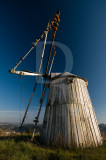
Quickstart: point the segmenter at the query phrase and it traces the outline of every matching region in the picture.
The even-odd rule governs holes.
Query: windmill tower
[[[53,65],[54,59],[56,53],[55,49],[54,40],[56,33],[58,29],[60,18],[59,20],[60,11],[58,11],[50,21],[49,21],[46,29],[40,37],[40,38],[35,40],[35,42],[32,47],[27,53],[16,65],[13,69],[12,69],[8,71],[12,74],[18,74],[22,76],[37,76],[33,91],[26,109],[20,128],[21,129],[25,120],[28,110],[38,82],[40,76],[44,78],[44,81],[43,88],[40,100],[40,105],[37,116],[36,116],[34,121],[36,126],[39,121],[39,117],[42,107],[43,102],[48,84],[49,82],[49,93],[47,101],[46,107],[43,124],[41,136],[42,142],[46,145],[60,146],[69,147],[69,146],[82,147],[97,146],[102,144],[102,140],[98,126],[94,111],[89,95],[87,88],[87,84],[88,84],[87,80],[78,76],[68,73],[64,73],[62,74],[58,73],[52,74],[51,71]],[[44,35],[45,36],[43,48],[38,72],[34,72],[25,70],[18,71],[16,70],[17,68],[22,62],[30,53],[41,39],[43,39]],[[45,73],[41,73],[41,69],[44,56],[45,49],[47,37],[47,36],[50,30],[51,36],[51,42]],[[33,133],[33,138],[34,136],[34,131]]]
[[[56,74],[52,77],[50,82],[49,93],[47,101],[45,114],[43,123],[42,138],[43,143],[47,145],[62,146],[67,147],[71,146],[80,147],[84,147],[97,146],[102,144],[102,140],[101,136],[94,111],[90,98],[87,88],[88,83],[86,79],[83,78],[66,72],[67,73],[60,74]]]

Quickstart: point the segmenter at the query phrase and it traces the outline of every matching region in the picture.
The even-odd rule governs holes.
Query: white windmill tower
[[[49,93],[47,101],[45,114],[43,123],[42,138],[44,144],[49,145],[59,146],[70,147],[68,146],[84,147],[97,146],[102,144],[102,140],[98,125],[94,111],[90,98],[87,88],[88,83],[87,80],[81,77],[66,72],[66,73],[61,74],[57,74],[51,78],[50,82]]]
[[[31,76],[37,76],[36,82],[31,96],[27,107],[21,124],[20,128],[22,127],[24,122],[34,93],[39,79],[39,76],[43,77],[44,79],[43,89],[40,101],[40,107],[37,116],[36,116],[34,121],[36,126],[39,121],[38,121],[46,91],[47,86],[48,88],[48,82],[49,84],[49,93],[47,101],[46,107],[43,124],[41,136],[42,142],[46,145],[62,146],[69,147],[69,146],[82,147],[97,146],[101,144],[102,144],[102,140],[98,126],[94,111],[89,95],[87,88],[87,84],[88,84],[87,80],[78,76],[69,73],[57,74],[59,73],[54,74],[52,73],[51,75],[51,70],[53,65],[54,59],[56,53],[54,44],[54,40],[60,19],[59,18],[60,12],[58,11],[53,18],[54,19],[49,21],[46,29],[40,37],[40,38],[36,40],[32,47],[29,51],[12,70],[8,71],[13,74],[18,74],[22,76],[28,75]],[[33,49],[44,35],[45,35],[43,49],[38,73],[24,70],[18,71],[16,71],[16,69],[19,65]],[[46,44],[47,36],[49,31],[51,31],[51,37],[52,39],[46,67],[45,74],[41,74],[42,60],[43,62],[44,53]],[[53,53],[52,55],[52,51],[53,49]]]

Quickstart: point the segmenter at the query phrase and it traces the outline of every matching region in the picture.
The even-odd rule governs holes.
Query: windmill
[[[25,120],[31,101],[37,85],[40,76],[44,78],[43,88],[40,101],[40,105],[38,113],[34,120],[35,124],[35,126],[37,125],[39,121],[39,117],[42,107],[43,102],[48,84],[49,82],[49,93],[47,101],[43,124],[41,136],[42,142],[46,145],[61,146],[70,147],[68,146],[82,147],[97,146],[101,144],[102,144],[102,140],[98,125],[92,104],[89,95],[87,88],[87,84],[88,84],[87,80],[83,78],[70,73],[51,73],[51,70],[53,65],[55,54],[56,54],[54,42],[55,36],[58,29],[58,27],[60,19],[59,20],[60,11],[58,10],[56,14],[54,16],[52,20],[49,20],[48,24],[46,29],[40,37],[40,38],[36,40],[32,47],[23,58],[21,58],[20,62],[16,64],[16,66],[12,69],[8,71],[12,74],[18,74],[22,76],[28,75],[29,76],[37,76],[37,77],[33,91],[26,109],[20,128],[21,129]],[[27,70],[16,71],[16,69],[25,58],[27,57],[43,36],[45,36],[42,53],[38,72],[27,71]],[[44,56],[45,46],[46,46],[47,36],[50,31],[51,33],[51,38],[52,38],[46,66],[45,73],[41,73],[41,69]],[[35,130],[33,133],[34,138],[34,134]]]

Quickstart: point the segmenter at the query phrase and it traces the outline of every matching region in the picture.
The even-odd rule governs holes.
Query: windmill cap
[[[84,78],[81,77],[68,72],[63,72],[65,73],[51,73],[51,80],[54,80],[60,78],[70,77],[74,78],[78,78],[84,80],[88,85],[88,81]]]

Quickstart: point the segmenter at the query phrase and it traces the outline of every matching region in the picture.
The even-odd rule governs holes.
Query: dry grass
[[[18,135],[16,136],[4,137],[0,137],[0,160],[105,160],[106,158],[106,143],[105,141],[103,145],[96,148],[80,149],[71,148],[69,149],[64,149],[58,148],[58,149],[41,146],[34,144],[29,141],[31,137],[30,135],[24,135],[22,136]],[[39,142],[39,137],[36,137],[38,140]]]

